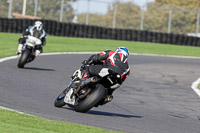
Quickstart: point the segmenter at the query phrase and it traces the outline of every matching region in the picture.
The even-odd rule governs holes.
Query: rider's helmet
[[[128,49],[124,47],[118,47],[115,51],[118,53],[123,53],[127,58],[129,54],[129,53]]]
[[[35,25],[36,29],[40,31],[41,29],[42,31],[43,25],[41,21],[36,21],[34,27]]]

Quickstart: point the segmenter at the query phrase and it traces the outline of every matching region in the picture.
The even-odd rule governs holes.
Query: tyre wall
[[[172,34],[165,33],[146,31],[135,30],[125,29],[115,29],[97,26],[87,25],[82,24],[64,23],[59,22],[52,20],[39,20],[43,22],[44,28],[46,31],[48,35],[56,36],[71,37],[91,38],[104,39],[120,40],[133,41],[149,42],[158,43],[168,44],[181,45],[196,46],[200,46],[200,38],[196,37],[189,36],[182,34],[178,34],[170,33]],[[28,19],[16,19],[0,18],[0,32],[17,33],[21,33],[25,31],[25,29],[32,25],[33,25],[36,20]]]

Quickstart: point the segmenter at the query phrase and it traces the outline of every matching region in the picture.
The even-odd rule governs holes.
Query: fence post
[[[24,0],[23,2],[23,6],[22,15],[24,16],[26,13],[26,6],[27,0]]]
[[[113,24],[113,28],[117,27],[116,26],[116,20],[117,8],[117,4],[115,4],[114,9]]]
[[[87,12],[86,17],[86,25],[88,25],[89,21],[89,12],[90,4],[90,0],[88,0]]]
[[[8,18],[12,18],[12,8],[13,0],[9,0],[8,3],[9,1],[9,7],[8,14]]]
[[[35,0],[35,4],[34,15],[35,19],[37,16],[37,12],[38,0]]]
[[[200,11],[198,11],[197,14],[197,19],[196,30],[196,34],[200,33],[199,32],[199,27],[200,15]]]
[[[60,18],[60,22],[64,21],[63,20],[63,10],[64,4],[64,0],[62,0],[61,3],[61,9]]]
[[[168,33],[172,32],[171,31],[171,22],[172,14],[173,6],[172,6],[169,11],[169,16],[168,29]]]
[[[141,7],[141,21],[140,30],[143,30],[144,20],[144,7]]]

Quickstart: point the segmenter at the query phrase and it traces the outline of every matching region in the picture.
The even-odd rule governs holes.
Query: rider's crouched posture
[[[116,86],[108,90],[107,98],[105,98],[104,104],[111,101],[113,98],[112,94],[114,90],[120,86],[125,80],[129,74],[130,72],[130,67],[128,64],[128,58],[129,52],[127,48],[123,47],[119,47],[114,51],[109,50],[90,56],[90,58],[89,59],[84,61],[83,64],[89,67],[85,67],[86,71],[87,72],[83,73],[83,80],[93,76],[98,76],[103,77],[109,74],[109,71],[112,70],[112,71],[117,73],[120,74],[121,78],[121,79],[117,84],[119,85],[114,85]],[[93,64],[95,65],[92,65]]]
[[[35,49],[36,49],[35,54],[36,56],[40,54],[40,52],[41,54],[43,50],[42,48],[45,44],[46,46],[46,33],[44,29],[43,30],[43,25],[41,21],[36,21],[34,25],[29,27],[27,30],[26,28],[26,30],[21,37],[22,38],[19,38],[18,50],[17,54],[20,55],[24,46],[25,46],[26,41],[28,37],[29,36],[33,36],[41,40],[42,44],[41,45],[37,45]]]

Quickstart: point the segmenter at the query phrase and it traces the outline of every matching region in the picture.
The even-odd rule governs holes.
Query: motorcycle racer
[[[39,55],[43,51],[42,47],[46,45],[46,33],[44,29],[43,30],[43,25],[41,21],[36,21],[33,26],[31,26],[25,30],[25,31],[21,37],[19,38],[18,42],[19,42],[18,46],[18,50],[17,55],[20,55],[24,46],[25,46],[26,41],[29,35],[32,36],[33,36],[41,40],[42,44],[37,46],[36,48],[35,55],[35,56]]]
[[[98,76],[103,77],[109,74],[110,69],[111,70],[121,75],[121,79],[116,86],[108,90],[108,95],[106,99],[105,97],[104,103],[101,104],[104,104],[111,101],[112,101],[113,97],[112,95],[113,91],[121,85],[126,79],[130,72],[130,67],[128,63],[128,58],[129,52],[127,48],[123,47],[118,47],[115,51],[107,50],[94,55],[90,56],[88,60],[83,61],[84,67],[86,70],[87,71],[83,73],[83,80],[87,79],[92,76]]]

